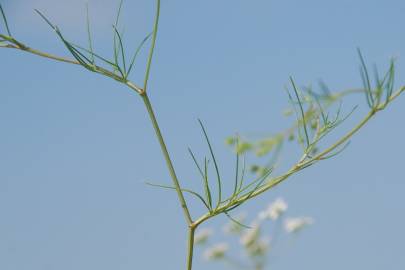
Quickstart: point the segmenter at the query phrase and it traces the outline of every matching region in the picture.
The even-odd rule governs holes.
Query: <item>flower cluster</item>
[[[243,225],[247,220],[247,213],[242,213],[235,217],[228,223],[224,225],[223,232],[228,236],[236,236],[244,255],[249,262],[241,264],[239,260],[233,260],[230,253],[230,244],[226,241],[207,246],[202,257],[206,260],[213,261],[226,260],[231,261],[235,264],[239,264],[242,268],[251,269],[257,269],[257,265],[264,265],[268,254],[273,248],[275,243],[271,240],[277,238],[278,235],[274,235],[262,234],[269,232],[268,225],[269,221],[273,227],[282,226],[284,230],[279,231],[288,236],[297,233],[309,225],[313,224],[313,219],[309,217],[288,217],[284,218],[288,208],[286,201],[281,198],[277,198],[262,211],[260,211],[248,226]],[[206,244],[213,233],[212,229],[203,228],[196,233],[195,238],[195,244]]]

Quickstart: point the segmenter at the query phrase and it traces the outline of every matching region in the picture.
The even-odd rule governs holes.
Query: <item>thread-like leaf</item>
[[[88,69],[90,69],[90,66],[86,62],[91,62],[90,60],[79,51],[71,44],[65,39],[60,31],[57,26],[52,23],[46,16],[42,14],[39,10],[35,9],[35,10],[41,17],[56,33],[67,48],[75,59],[83,66]]]
[[[118,25],[120,18],[123,2],[123,0],[121,0],[119,3],[118,9],[116,17],[115,22],[113,25],[113,54],[116,66],[117,66],[117,72],[118,70],[123,77],[125,75],[119,67],[118,59],[120,50],[119,49],[117,46],[117,33],[114,29],[118,27]]]
[[[329,155],[325,156],[324,156],[319,160],[324,160],[329,159],[338,155],[344,151],[349,146],[351,142],[349,141],[345,144],[339,149],[335,152]]]
[[[145,74],[144,78],[143,91],[147,91],[150,74],[154,53],[158,31],[159,22],[160,14],[160,8],[161,2],[160,0],[156,0],[156,11],[154,24],[153,28],[153,32],[151,44],[149,49],[149,53],[147,61]]]
[[[56,31],[57,30],[56,26],[51,23],[49,19],[38,10],[36,9],[34,9],[36,13],[40,15],[40,16],[52,29]]]
[[[0,5],[0,11],[5,27],[7,32],[10,37],[12,36],[8,23],[7,18],[1,4]]]
[[[386,85],[386,101],[384,102],[388,103],[389,99],[391,96],[393,92],[394,87],[395,73],[395,64],[393,58],[390,62],[389,75],[388,83]]]
[[[233,222],[239,226],[240,226],[247,229],[251,229],[252,228],[248,226],[243,224],[232,217],[228,212],[229,211],[224,211],[224,214]]]
[[[374,97],[372,92],[371,83],[369,76],[367,67],[364,59],[360,49],[358,47],[357,51],[360,59],[361,64],[360,68],[360,72],[364,87],[365,87],[366,91],[365,91],[368,104],[370,108],[374,108],[375,104]]]
[[[273,171],[273,168],[268,168],[264,173],[264,174],[258,177],[250,183],[242,188],[241,189],[236,195],[239,196],[239,194],[240,194],[250,189],[250,188],[258,183],[262,183]]]
[[[196,159],[195,156],[190,148],[188,148],[188,150],[199,172],[201,176],[202,177],[204,190],[207,202],[210,207],[209,209],[212,210],[212,200],[211,193],[209,185],[208,178],[207,173],[208,175],[207,169],[208,171],[207,161],[205,157],[204,162],[204,172],[203,172]]]
[[[136,50],[132,59],[130,63],[130,65],[127,72],[127,75],[129,75],[131,71],[134,66],[136,59],[141,50],[150,37],[152,36],[153,32],[152,32],[146,36],[139,45]]]
[[[122,59],[123,68],[123,72],[125,76],[124,76],[125,78],[127,73],[126,69],[126,65],[125,52],[123,45],[123,42],[120,34],[115,26],[113,26],[114,30],[115,31],[118,38],[119,44],[119,48]],[[116,64],[118,65],[118,61]]]
[[[86,3],[86,17],[87,31],[89,47],[91,59],[93,64],[94,64],[95,58],[94,60],[93,44],[92,39],[90,26],[89,9],[88,3]]]
[[[201,120],[199,118],[198,121],[200,125],[209,148],[210,154],[213,160],[216,173],[217,177],[218,191],[218,197],[217,208],[218,208],[221,202],[222,198],[222,186],[220,174],[218,166],[211,144],[204,126]]]
[[[235,174],[235,178],[234,191],[232,197],[236,197],[235,196],[237,192],[239,179],[239,151],[236,151],[236,157]],[[239,141],[239,137],[237,137],[236,140],[236,147],[238,150]]]
[[[210,207],[211,211],[212,209],[212,197],[209,184],[208,177],[208,162],[207,158],[204,158],[204,186],[207,197],[208,203]]]
[[[294,92],[298,102],[302,119],[305,136],[306,142],[308,147],[310,142],[309,141],[309,137],[306,122],[305,115],[303,107],[302,102],[299,96],[298,90],[292,77],[290,77],[290,80],[293,87]]]
[[[268,175],[270,175],[271,172],[269,172],[269,174],[262,178],[252,190],[247,194],[245,195],[247,195],[245,199],[244,199],[242,203],[250,199],[250,198],[254,193],[256,191],[260,188],[261,188],[263,183],[266,179]]]
[[[243,186],[245,178],[246,166],[246,161],[244,156],[243,159],[243,164],[241,172],[241,178],[239,182],[239,185],[237,193],[239,193]]]
[[[90,51],[90,50],[73,43],[70,43],[76,48],[82,50],[88,53],[93,55],[96,59],[97,58],[102,61],[109,65],[111,65],[111,66],[116,68],[117,67],[114,63],[109,60],[106,59],[106,58],[99,55],[95,53]]]
[[[195,196],[197,198],[203,203],[208,210],[210,210],[209,207],[201,195],[196,192],[195,192],[191,190],[182,188],[181,191],[184,192],[188,193]],[[155,184],[147,182],[145,183],[150,186],[156,187],[173,190],[176,190],[176,188],[171,186],[163,185],[159,184]]]

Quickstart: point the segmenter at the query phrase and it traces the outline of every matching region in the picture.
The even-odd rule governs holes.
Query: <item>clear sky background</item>
[[[22,52],[1,49],[0,56],[0,270],[83,270],[184,269],[185,244],[184,221],[175,194],[146,186],[143,182],[171,183],[144,108],[138,96],[115,82],[77,67],[45,60]],[[264,1],[216,0],[195,1],[173,0],[162,2],[161,25],[150,84],[150,94],[182,183],[192,188],[199,188],[198,175],[187,152],[189,145],[201,156],[207,151],[196,118],[205,122],[225,176],[232,174],[234,157],[224,143],[226,137],[235,133],[261,135],[269,134],[289,125],[280,112],[288,105],[284,88],[292,74],[300,86],[322,79],[334,90],[361,86],[356,48],[360,46],[369,63],[385,68],[391,56],[398,57],[397,86],[405,83],[404,69],[405,39],[404,24],[405,2],[400,0],[343,0],[339,1],[303,0]],[[308,169],[242,208],[253,215],[280,195],[290,203],[290,215],[310,215],[317,222],[301,235],[288,250],[279,253],[271,269],[307,269],[318,270],[362,269],[375,270],[404,269],[405,217],[404,178],[405,97],[401,97],[374,119],[353,140],[349,148],[339,156]],[[35,7],[47,14],[72,40],[85,43],[85,0],[0,0],[8,14],[10,25],[16,37],[33,47],[59,54],[68,54],[52,32],[33,11]],[[136,44],[151,30],[155,1],[126,0],[123,15],[127,44]],[[89,2],[97,51],[111,56],[113,20],[118,1],[94,0]],[[366,112],[365,101],[360,97],[343,106],[348,112],[354,102],[362,105],[342,132]],[[200,259],[202,249],[196,248],[195,269],[225,269],[222,264],[207,264]],[[222,217],[207,225],[217,227],[228,220]],[[198,206],[192,209],[195,217],[202,209]],[[288,152],[282,156],[287,162],[292,160]]]

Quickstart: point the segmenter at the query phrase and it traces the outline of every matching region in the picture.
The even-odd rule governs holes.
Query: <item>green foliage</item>
[[[53,60],[80,66],[88,70],[116,80],[139,94],[143,101],[158,140],[172,180],[172,185],[151,185],[176,191],[188,228],[187,269],[192,270],[194,235],[196,228],[206,221],[220,214],[226,215],[235,225],[248,227],[230,215],[230,212],[259,195],[267,191],[304,169],[321,161],[335,156],[343,151],[348,145],[351,138],[371,119],[405,91],[404,85],[394,92],[395,66],[392,59],[388,69],[382,76],[374,67],[374,84],[370,78],[370,73],[359,49],[360,72],[363,83],[363,88],[332,93],[324,83],[320,83],[321,93],[316,93],[310,88],[301,90],[290,76],[292,94],[287,90],[291,106],[284,114],[288,116],[295,112],[296,119],[290,128],[258,141],[243,139],[238,136],[229,137],[226,142],[235,149],[235,167],[231,169],[235,176],[231,194],[224,196],[224,184],[229,182],[222,179],[218,161],[204,125],[199,121],[209,153],[201,165],[195,154],[188,149],[202,183],[203,195],[196,191],[182,188],[178,179],[152,106],[147,93],[147,89],[158,31],[160,12],[160,0],[156,0],[156,10],[153,29],[133,51],[130,58],[125,48],[124,34],[118,28],[123,5],[121,0],[113,28],[113,45],[112,60],[95,52],[95,45],[92,37],[89,10],[86,5],[87,38],[88,46],[77,45],[66,38],[60,29],[43,14],[37,10],[38,15],[55,31],[57,37],[67,49],[73,59],[57,56],[29,47],[12,35],[5,12],[0,3],[0,47],[18,50]],[[342,124],[356,108],[344,115],[340,106],[333,114],[330,110],[346,96],[355,93],[361,93],[365,95],[369,111],[357,124],[344,135],[332,142],[325,142],[324,138]],[[274,168],[283,145],[286,141],[296,141],[301,145],[302,155],[292,167],[279,175],[274,175]],[[135,68],[139,53],[150,40],[149,52],[145,70],[137,70],[145,75],[142,87],[130,81],[129,76]],[[184,193],[189,193],[198,199],[207,208],[207,212],[198,218],[193,218],[188,203],[184,197]],[[252,164],[250,168],[254,175],[247,173],[245,155],[251,152],[260,157],[271,157],[265,166]],[[217,249],[216,257],[223,254],[224,246]],[[213,168],[216,178],[211,180],[209,172]]]

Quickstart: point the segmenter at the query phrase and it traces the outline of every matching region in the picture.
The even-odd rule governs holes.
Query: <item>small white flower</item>
[[[286,219],[284,226],[285,230],[289,233],[293,233],[298,231],[309,225],[313,224],[314,222],[314,220],[312,218],[308,217],[302,217],[298,218],[292,218]]]
[[[256,222],[255,222],[250,225],[251,228],[246,230],[242,235],[240,238],[240,242],[243,246],[248,247],[252,245],[257,241],[260,234],[260,224]]]
[[[269,210],[269,216],[272,220],[276,220],[287,210],[288,206],[286,202],[281,198],[277,198],[270,207]]]
[[[204,259],[208,260],[212,260],[219,259],[224,257],[226,252],[229,250],[229,245],[226,243],[219,243],[205,250],[204,254],[203,255]]]
[[[197,244],[204,244],[207,240],[213,233],[213,230],[208,228],[204,228],[200,230],[199,230],[196,234],[194,238],[194,243]]]
[[[260,256],[266,254],[266,253],[270,248],[270,239],[268,238],[260,238],[252,245],[248,248],[248,253],[249,251],[250,256]]]
[[[282,198],[278,198],[272,203],[263,211],[260,212],[258,216],[259,219],[262,220],[269,219],[276,220],[288,209],[288,205],[287,204]]]

